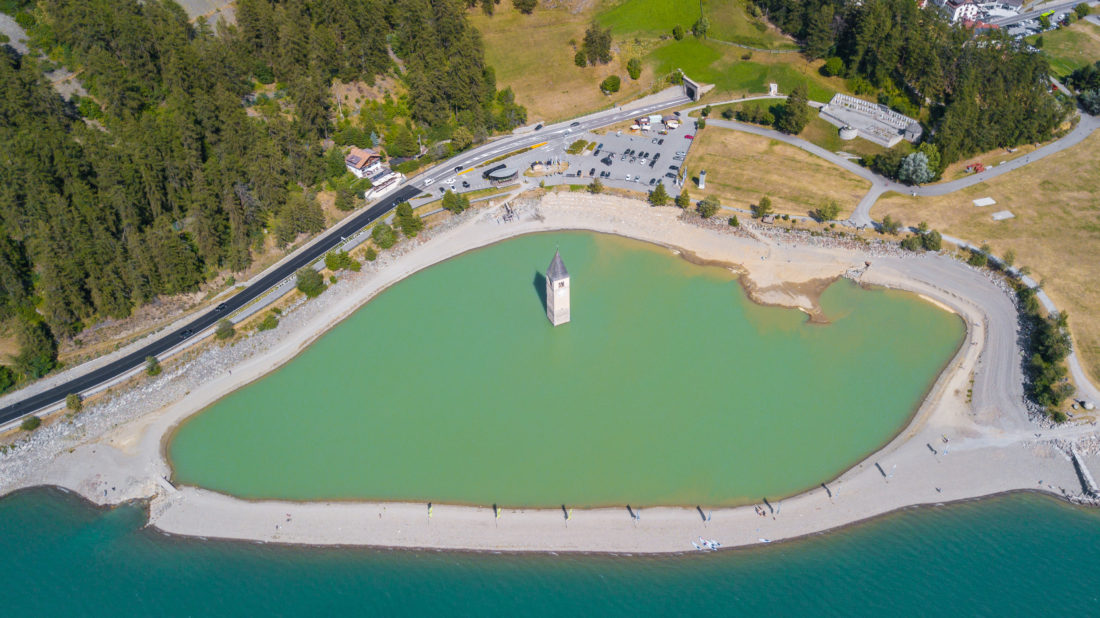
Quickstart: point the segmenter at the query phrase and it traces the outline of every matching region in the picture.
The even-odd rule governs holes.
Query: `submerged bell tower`
[[[547,271],[546,276],[546,306],[548,318],[554,327],[570,321],[570,277],[560,255],[560,251],[556,251]]]

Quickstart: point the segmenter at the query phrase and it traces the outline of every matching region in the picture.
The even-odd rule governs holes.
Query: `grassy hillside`
[[[682,41],[674,41],[670,32],[676,24],[688,30],[700,15],[700,0],[596,0],[587,4],[549,8],[540,5],[532,15],[522,15],[503,2],[491,18],[474,9],[469,13],[471,21],[482,33],[489,63],[495,68],[499,86],[512,86],[519,102],[528,108],[531,121],[560,120],[617,104],[664,86],[666,76],[675,69],[682,69],[692,78],[717,85],[709,99],[716,100],[737,95],[766,92],[770,82],[778,83],[782,91],[788,91],[803,80],[809,82],[811,98],[826,100],[835,92],[844,89],[844,81],[820,76],[819,63],[809,63],[797,53],[773,53],[753,51],[716,40],[698,40],[688,34]],[[745,10],[745,0],[704,0],[702,6],[711,22],[711,37],[725,41],[734,41],[760,48],[794,49],[794,42],[761,20],[751,17]],[[572,60],[589,24],[594,21],[612,30],[614,59],[607,66],[577,67]],[[608,74],[622,77],[623,89],[611,97],[602,94],[597,86]],[[628,79],[625,63],[635,56],[643,61],[644,70],[638,81]]]

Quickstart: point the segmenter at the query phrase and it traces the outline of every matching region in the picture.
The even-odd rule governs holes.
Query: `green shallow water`
[[[882,290],[866,291],[844,280],[828,288],[821,301],[831,324],[811,325],[799,311],[754,305],[726,269],[695,266],[659,247],[590,232],[524,236],[439,264],[392,287],[273,374],[232,394],[184,424],[170,442],[169,453],[176,480],[246,497],[305,499],[352,498],[537,506],[623,504],[730,504],[795,493],[833,477],[896,435],[957,347],[965,330],[960,319],[910,295]],[[558,245],[572,276],[572,323],[553,329],[543,313],[540,276]]]
[[[908,511],[818,537],[755,549],[667,557],[533,556],[288,547],[168,537],[144,527],[145,511],[133,505],[100,512],[77,498],[52,490],[33,490],[0,499],[0,580],[5,581],[4,614],[10,616],[53,616],[466,615],[581,616],[626,612],[636,615],[878,616],[913,615],[981,616],[1095,615],[1100,595],[1089,580],[1100,560],[1100,511],[1077,508],[1033,495],[1018,495],[946,507]]]

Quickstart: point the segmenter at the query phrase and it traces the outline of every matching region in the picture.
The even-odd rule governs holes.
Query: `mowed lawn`
[[[1042,34],[1043,42],[1042,52],[1050,59],[1051,68],[1058,77],[1065,77],[1077,69],[1100,60],[1100,26],[1081,20],[1066,28],[1062,28]],[[1034,44],[1036,36],[1028,39]]]
[[[788,93],[797,85],[806,82],[810,99],[827,102],[837,91],[848,92],[843,79],[823,77],[819,71],[823,61],[808,62],[799,54],[772,54],[764,52],[750,52],[742,48],[690,38],[662,45],[651,52],[648,58],[658,75],[667,74],[676,69],[682,69],[691,79],[715,85],[715,91],[707,96],[711,100],[718,100],[729,95],[762,94],[767,92],[769,83],[777,83],[781,93]],[[752,57],[746,60],[743,56],[750,53]]]
[[[1100,182],[1100,134],[1095,133],[1077,146],[985,183],[945,196],[930,198],[894,195],[875,204],[872,215],[879,220],[889,213],[909,226],[925,220],[934,228],[976,244],[989,243],[995,255],[1002,256],[1009,250],[1016,252],[1016,265],[1029,267],[1035,279],[1044,282],[1046,291],[1059,308],[1068,311],[1070,328],[1078,354],[1093,380],[1100,380]],[[1010,210],[1016,218],[995,223],[990,216],[998,210]],[[973,206],[972,200],[988,196],[997,201],[997,205],[980,208]]]
[[[790,145],[765,137],[710,126],[699,133],[687,159],[689,193],[696,198],[712,195],[720,196],[723,205],[746,209],[767,194],[776,212],[797,215],[806,215],[829,200],[835,200],[841,207],[841,218],[846,218],[870,188],[870,183],[822,159]],[[695,180],[704,168],[707,172],[705,191],[696,189]]]
[[[673,28],[679,24],[689,37],[691,27],[702,15],[706,15],[710,23],[708,38],[766,49],[796,50],[798,45],[762,18],[755,18],[748,14],[746,0],[612,0],[604,2],[596,18],[600,24],[612,28],[613,35],[647,35],[657,37],[670,35]]]
[[[595,19],[602,25],[611,28],[613,36],[634,35],[644,34],[653,36],[670,35],[675,25],[680,25],[687,33],[700,16],[700,0],[612,0],[603,3]]]

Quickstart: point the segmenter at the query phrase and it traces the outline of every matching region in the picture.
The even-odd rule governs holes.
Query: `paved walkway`
[[[938,196],[948,194],[984,182],[1079,144],[1100,126],[1100,118],[1081,113],[1078,125],[1065,136],[1047,144],[1030,154],[958,180],[923,186],[909,186],[874,173],[852,161],[800,138],[771,129],[739,122],[708,118],[707,125],[730,129],[767,137],[792,145],[823,158],[838,166],[871,182],[873,186],[859,203],[848,221],[851,226],[862,227],[873,225],[870,210],[881,195],[887,191],[894,191],[919,196]]]

